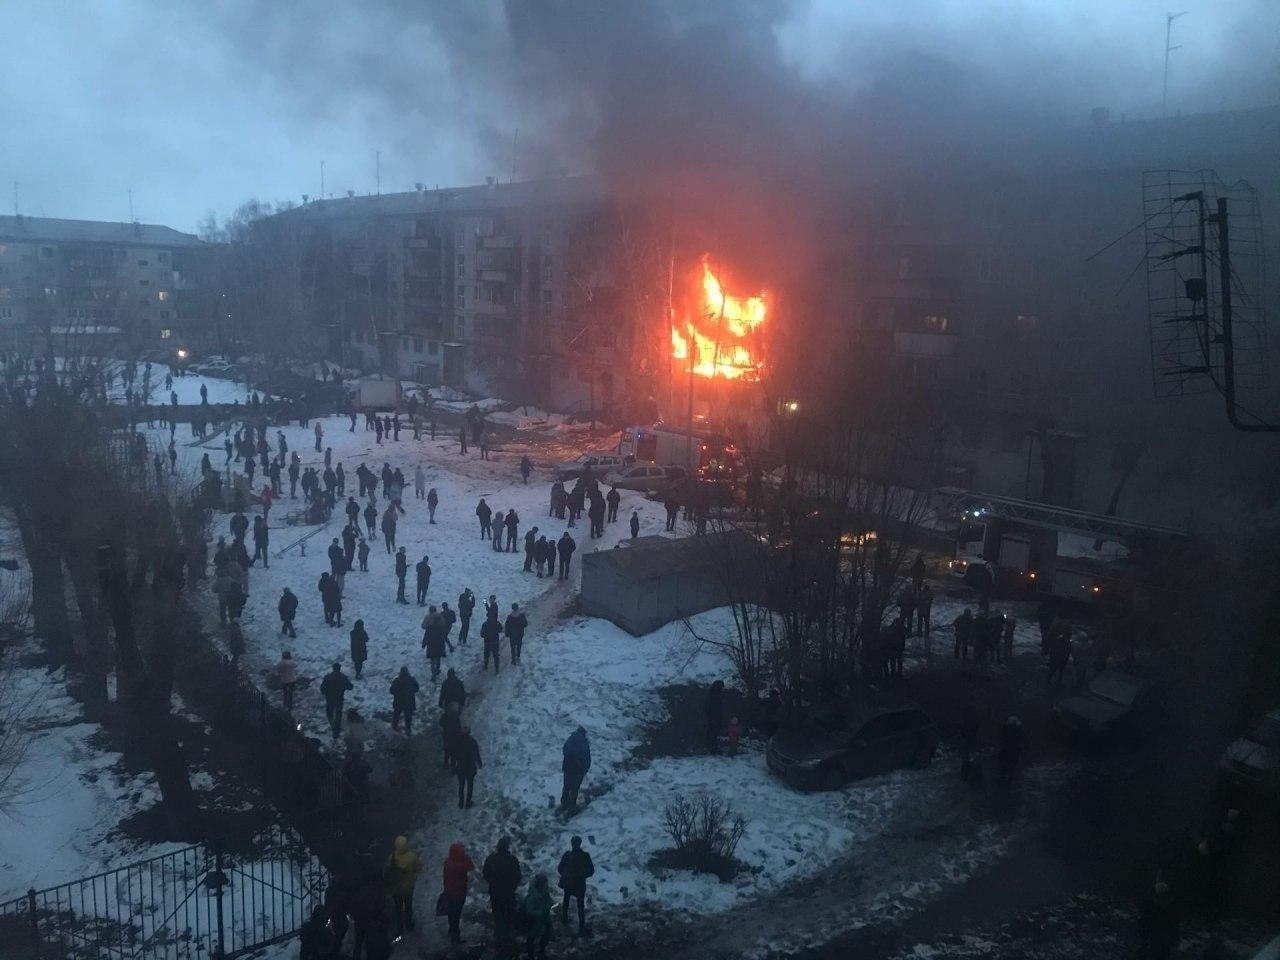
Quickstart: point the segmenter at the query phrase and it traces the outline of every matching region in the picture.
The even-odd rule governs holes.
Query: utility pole
[[[1172,45],[1172,25],[1175,20],[1185,15],[1186,11],[1166,14],[1166,41],[1164,61],[1162,96],[1162,116],[1167,116],[1167,100],[1170,56],[1173,51],[1179,49],[1180,45]]]
[[[132,189],[130,187],[128,191],[129,219],[130,223],[135,222],[132,193]]]
[[[15,180],[12,185],[13,187],[13,208],[15,217],[19,216],[19,182]]]
[[[375,151],[375,171],[376,191],[376,195],[380,196],[380,184],[381,180],[380,169],[380,151]]]

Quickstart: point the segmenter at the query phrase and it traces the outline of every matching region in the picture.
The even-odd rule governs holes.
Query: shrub
[[[746,820],[725,801],[700,793],[691,800],[681,795],[665,805],[663,815],[664,828],[674,844],[674,848],[660,852],[654,859],[658,865],[716,874],[723,879],[731,879],[738,866],[734,854],[746,828]]]

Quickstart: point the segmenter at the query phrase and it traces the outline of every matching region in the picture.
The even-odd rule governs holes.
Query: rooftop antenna
[[[1166,43],[1164,61],[1162,97],[1162,116],[1167,116],[1167,100],[1170,56],[1173,51],[1180,49],[1180,45],[1172,45],[1172,26],[1175,20],[1185,15],[1186,11],[1166,14]]]
[[[320,160],[320,193],[319,198],[322,200],[325,196],[325,160]]]
[[[13,190],[13,208],[15,217],[20,216],[19,207],[19,182],[15,180],[12,184]]]
[[[375,169],[376,193],[380,197],[380,183],[381,179],[380,170],[380,151],[375,151]]]
[[[131,187],[128,190],[129,216],[129,220],[131,223],[136,222],[134,214],[133,200]]]

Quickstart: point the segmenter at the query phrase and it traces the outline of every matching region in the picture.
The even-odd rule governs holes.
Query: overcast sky
[[[328,4],[314,0],[0,0],[0,172],[6,214],[12,212],[14,181],[23,214],[127,220],[132,188],[134,217],[191,231],[208,210],[224,214],[249,197],[279,200],[319,194],[321,159],[328,193],[373,192],[376,151],[381,151],[382,191],[411,190],[414,182],[460,184],[522,172],[522,145],[536,142],[542,121],[501,74],[505,8],[466,0],[370,0]],[[1165,11],[1186,9],[1176,25],[1169,108],[1193,111],[1280,101],[1280,0],[988,0],[811,0],[750,0],[783,60],[806,83],[844,90],[851,96],[874,86],[918,56],[956,62],[983,79],[982,90],[1009,90],[1010,101],[1083,122],[1091,105],[1135,118],[1159,112]],[[565,144],[563,164],[577,169],[590,166],[590,129],[581,129],[581,144]]]

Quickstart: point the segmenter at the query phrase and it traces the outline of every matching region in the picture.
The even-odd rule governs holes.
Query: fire
[[[671,336],[674,359],[690,361],[692,373],[706,378],[721,377],[728,379],[757,379],[764,365],[758,355],[758,345],[747,342],[764,322],[767,312],[765,293],[744,297],[726,294],[719,277],[711,270],[704,254],[682,319],[673,321]],[[711,330],[708,335],[700,327]],[[694,353],[690,359],[690,343]]]

